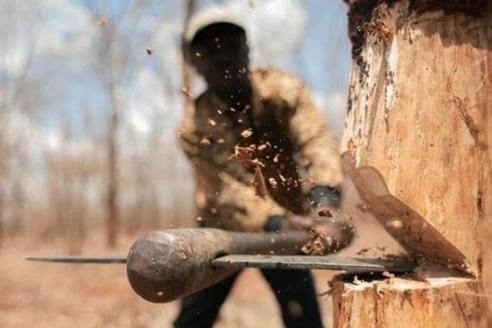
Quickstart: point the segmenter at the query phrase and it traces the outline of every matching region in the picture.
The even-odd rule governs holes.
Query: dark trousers
[[[309,271],[291,270],[266,270],[261,270],[262,274],[270,286],[274,293],[281,310],[282,317],[285,327],[289,328],[294,327],[317,328],[322,327],[321,319],[317,300],[312,276]],[[221,306],[225,300],[231,288],[239,273],[236,273],[223,281],[206,289],[187,297],[182,300],[180,313],[174,323],[174,327],[179,328],[190,327],[203,328],[212,327]]]

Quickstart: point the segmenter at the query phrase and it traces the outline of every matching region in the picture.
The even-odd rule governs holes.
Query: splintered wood
[[[335,281],[332,286],[331,293],[334,297],[334,327],[362,327],[369,328],[392,327],[409,327],[413,328],[436,327],[468,328],[473,327],[487,327],[486,319],[482,314],[484,310],[483,302],[477,297],[473,297],[478,289],[477,282],[471,279],[463,278],[428,278],[426,282],[422,282],[397,278],[387,280],[370,282],[358,279],[350,282]]]
[[[229,156],[228,160],[232,160],[237,162],[241,164],[250,169],[254,169],[254,174],[253,179],[251,183],[255,187],[255,191],[256,195],[263,199],[267,198],[268,193],[268,189],[266,185],[265,178],[262,172],[262,167],[266,166],[259,160],[253,156],[257,148],[255,144],[252,144],[246,147],[236,145],[234,148],[234,153]],[[246,138],[252,135],[251,130],[244,130],[242,136]]]

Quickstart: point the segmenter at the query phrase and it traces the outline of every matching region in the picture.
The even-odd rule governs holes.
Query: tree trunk
[[[195,0],[186,0],[184,3],[184,13],[183,28],[181,36],[182,66],[181,65],[182,88],[181,90],[184,97],[184,105],[183,112],[186,113],[188,109],[194,107],[194,100],[192,80],[192,67],[187,59],[185,34],[189,27],[190,21],[195,12],[197,4]],[[172,185],[174,190],[173,209],[171,225],[173,227],[177,227],[187,225],[183,223],[191,220],[184,221],[182,207],[182,202],[179,191],[179,177],[182,175],[178,171],[179,169],[175,162],[171,162],[169,168],[172,174]],[[194,218],[193,221],[195,223]]]
[[[492,288],[492,202],[491,153],[488,146],[492,141],[492,70],[492,6],[490,1],[386,0],[350,0],[349,27],[353,48],[353,62],[342,150],[351,154],[357,166],[370,166],[379,172],[387,185],[390,194],[420,216],[467,259],[470,277],[460,277],[442,267],[428,276],[427,283],[409,279],[392,278],[381,281],[365,282],[355,286],[340,279],[334,284],[335,327],[486,327],[492,325],[488,314],[492,308],[487,306]],[[419,247],[428,260],[433,261],[435,252],[423,242]]]
[[[118,162],[118,142],[119,120],[120,108],[115,89],[114,83],[112,80],[110,84],[111,106],[112,110],[108,128],[108,180],[107,203],[107,246],[114,249],[117,245],[118,239],[118,235],[120,228],[120,221],[118,204],[119,186],[118,171],[119,167]]]
[[[3,180],[0,171],[0,251],[3,247],[4,241],[4,226],[3,221],[4,205],[4,201],[3,186],[1,185],[3,182]]]

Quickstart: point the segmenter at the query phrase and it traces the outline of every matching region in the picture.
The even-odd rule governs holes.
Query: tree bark
[[[340,280],[335,283],[335,327],[487,327],[487,318],[492,309],[488,303],[492,289],[492,201],[491,154],[489,146],[492,141],[492,70],[492,6],[490,1],[385,0],[351,0],[349,4],[349,29],[353,47],[353,62],[342,146],[342,151],[350,153],[358,166],[370,166],[381,174],[391,195],[420,215],[466,258],[472,278],[458,278],[443,267],[438,273],[439,278],[429,277],[427,284],[410,280],[392,279],[367,283],[360,287]],[[385,293],[378,293],[377,289],[383,284],[391,283]],[[430,250],[427,255],[433,260]]]

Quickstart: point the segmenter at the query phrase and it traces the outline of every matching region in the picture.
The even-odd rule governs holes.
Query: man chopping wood
[[[197,98],[193,108],[188,108],[178,133],[181,147],[194,165],[196,180],[196,204],[200,226],[247,232],[269,232],[293,229],[308,229],[328,243],[323,246],[328,251],[336,251],[349,243],[352,237],[352,228],[348,223],[311,216],[312,211],[326,206],[339,207],[342,176],[337,145],[319,112],[315,108],[306,89],[298,79],[283,71],[272,69],[249,69],[249,50],[245,31],[239,19],[221,11],[207,11],[192,18],[185,34],[184,50],[187,59],[207,83],[207,90]],[[310,271],[280,270],[261,270],[262,274],[274,292],[280,307],[285,327],[323,327]],[[188,297],[183,300],[180,312],[174,324],[175,327],[211,327],[238,274],[234,274],[222,282]]]

